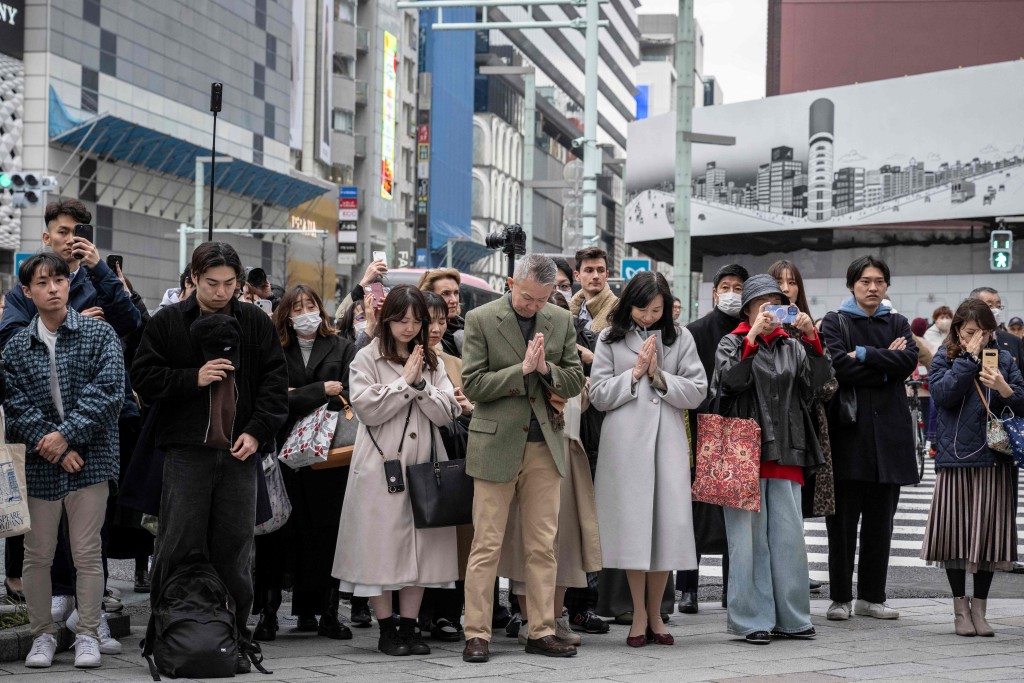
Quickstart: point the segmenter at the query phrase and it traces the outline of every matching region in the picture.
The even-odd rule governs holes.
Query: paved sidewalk
[[[625,645],[626,626],[613,626],[609,635],[585,636],[579,655],[565,660],[528,655],[502,632],[495,639],[490,664],[466,664],[461,661],[461,643],[432,643],[432,656],[389,658],[375,651],[377,629],[357,629],[352,641],[331,641],[306,634],[293,634],[287,621],[275,642],[263,645],[271,675],[254,674],[244,678],[257,683],[280,681],[377,681],[395,683],[459,680],[548,682],[585,680],[686,683],[690,681],[797,682],[819,683],[855,680],[896,681],[1024,681],[1024,600],[992,600],[989,611],[996,638],[964,638],[953,635],[951,600],[909,599],[889,602],[902,611],[900,620],[886,622],[858,616],[847,622],[828,622],[824,617],[828,601],[813,601],[812,614],[819,638],[810,642],[776,641],[768,646],[751,646],[726,634],[724,609],[709,603],[702,604],[699,616],[674,615],[669,625],[677,640],[674,647],[651,645],[634,651]],[[123,640],[125,655],[104,657],[104,668],[90,671],[75,671],[71,652],[59,654],[53,668],[35,672],[15,663],[3,664],[2,673],[30,683],[69,683],[73,681],[150,681],[137,651],[144,626],[135,624],[132,636]]]

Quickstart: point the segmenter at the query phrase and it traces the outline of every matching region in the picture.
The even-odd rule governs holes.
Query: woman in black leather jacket
[[[801,311],[793,323],[801,338],[790,338],[766,306],[790,303],[772,276],[759,274],[745,281],[742,299],[744,321],[720,342],[716,356],[713,406],[723,400],[717,411],[726,416],[755,419],[761,431],[760,512],[752,512],[726,506],[724,511],[729,547],[729,574],[728,631],[754,644],[769,644],[773,635],[807,640],[816,636],[810,620],[807,558],[802,529],[801,492],[805,473],[821,466],[824,462],[810,410],[814,395],[831,377],[831,364],[809,316]]]

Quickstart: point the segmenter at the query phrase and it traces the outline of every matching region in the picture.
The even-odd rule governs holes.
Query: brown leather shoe
[[[537,654],[552,657],[569,657],[577,655],[576,647],[565,643],[557,638],[553,635],[549,635],[538,639],[528,639],[525,648],[525,652],[531,654]]]
[[[463,661],[473,663],[484,663],[489,661],[489,641],[482,638],[476,637],[467,640],[463,653]]]

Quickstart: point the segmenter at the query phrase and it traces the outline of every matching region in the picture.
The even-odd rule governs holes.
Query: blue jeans
[[[761,511],[756,513],[728,507],[723,508],[729,547],[728,633],[745,636],[756,631],[770,631],[774,629],[787,633],[797,633],[811,628],[808,566],[801,508],[801,486],[795,482],[782,479],[762,479],[760,483],[761,495]]]
[[[156,601],[164,580],[170,576],[178,565],[193,555],[200,555],[212,564],[233,599],[237,627],[240,639],[249,640],[249,631],[246,624],[253,602],[253,587],[250,558],[254,539],[258,453],[241,462],[225,450],[194,447],[188,450],[167,450],[164,463],[162,491],[156,548],[151,575],[151,600]]]

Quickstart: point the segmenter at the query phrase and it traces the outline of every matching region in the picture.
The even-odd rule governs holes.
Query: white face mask
[[[291,317],[290,319],[294,328],[298,334],[308,336],[313,334],[319,329],[321,322],[319,312],[311,312]]]
[[[936,328],[943,333],[948,333],[951,325],[951,319],[945,318],[935,321]]]
[[[354,323],[354,329],[357,336],[364,331],[367,326],[367,322],[363,321]]]
[[[997,308],[990,308],[995,318],[995,321],[997,325],[1001,324],[1001,320],[1002,310]]]
[[[717,306],[720,311],[732,317],[738,317],[741,311],[741,302],[742,298],[740,294],[730,292],[718,295],[718,301]]]

